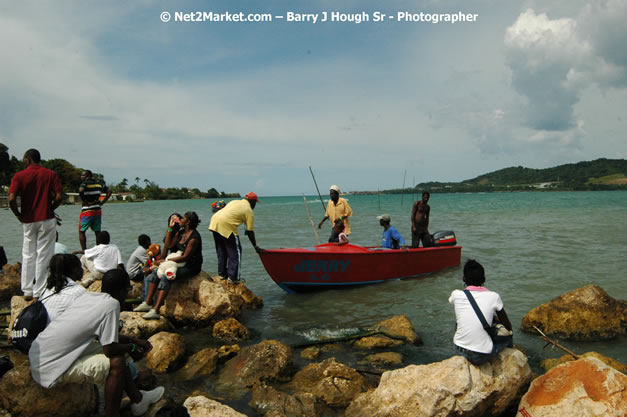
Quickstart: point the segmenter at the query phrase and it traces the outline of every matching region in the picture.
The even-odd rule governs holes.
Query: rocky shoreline
[[[251,333],[239,320],[243,311],[261,308],[264,302],[243,284],[232,284],[217,280],[203,272],[194,278],[174,285],[163,308],[161,320],[147,321],[125,305],[121,317],[124,334],[149,339],[154,348],[139,365],[152,369],[159,383],[166,386],[166,397],[145,414],[151,416],[166,405],[184,405],[191,416],[231,416],[262,415],[266,417],[317,416],[512,416],[529,417],[569,415],[576,409],[579,416],[623,416],[627,405],[627,378],[624,364],[591,352],[574,358],[570,355],[543,362],[546,374],[534,376],[523,351],[516,349],[506,349],[490,362],[476,367],[460,356],[425,365],[402,366],[402,349],[423,343],[407,316],[396,316],[372,325],[366,333],[336,341],[321,341],[310,346],[290,347],[277,340],[265,340],[250,345]],[[590,285],[565,294],[529,312],[522,320],[522,330],[535,332],[534,327],[541,329],[547,336],[573,340],[603,340],[627,334],[627,303],[612,298],[599,287]],[[65,385],[46,390],[32,380],[27,356],[13,349],[3,349],[0,356],[8,354],[15,367],[0,378],[0,416],[97,416],[98,392],[94,385]],[[27,304],[19,294],[19,265],[7,266],[0,280],[0,301],[11,299],[10,323]],[[208,333],[214,343],[197,351],[188,348],[184,334],[191,328]],[[348,351],[360,358],[352,367],[337,359],[338,353]],[[141,294],[141,283],[134,283],[132,298]],[[99,282],[95,282],[88,290],[99,291]]]

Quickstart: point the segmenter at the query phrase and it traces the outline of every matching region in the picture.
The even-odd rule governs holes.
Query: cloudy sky
[[[137,177],[150,179],[163,186],[185,186],[245,193],[253,189],[261,195],[296,195],[315,192],[308,168],[312,166],[322,189],[335,182],[345,191],[399,188],[407,171],[406,183],[429,181],[459,181],[509,166],[542,168],[584,160],[627,157],[626,125],[627,93],[627,2],[623,0],[519,0],[343,1],[319,0],[297,1],[135,1],[87,2],[79,0],[58,2],[0,2],[0,142],[8,145],[10,154],[20,156],[31,146],[40,149],[43,159],[60,158],[104,174],[109,184]],[[176,22],[176,12],[268,13],[272,22]],[[399,12],[431,14],[477,14],[476,22],[397,21]],[[328,22],[288,22],[288,13],[328,13]],[[331,22],[332,12],[370,17],[369,22]],[[375,11],[391,17],[374,23]],[[170,12],[170,22],[161,21],[163,12]]]

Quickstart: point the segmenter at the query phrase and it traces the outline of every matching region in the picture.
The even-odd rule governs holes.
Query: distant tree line
[[[211,188],[204,192],[196,188],[181,187],[177,188],[162,188],[155,182],[148,179],[142,179],[135,177],[133,184],[129,184],[129,180],[125,178],[117,184],[106,184],[115,193],[133,193],[137,199],[162,200],[171,199],[210,198],[223,198],[240,197],[240,193],[227,193]],[[42,166],[54,170],[58,175],[63,185],[64,192],[78,192],[81,182],[80,176],[84,169],[75,166],[66,160],[58,159],[42,160]],[[25,168],[22,159],[9,155],[7,146],[0,142],[0,188],[8,187],[14,174]],[[106,183],[102,174],[93,172],[93,177]]]

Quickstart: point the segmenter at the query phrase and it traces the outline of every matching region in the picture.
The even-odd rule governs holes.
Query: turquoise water
[[[454,230],[462,250],[462,259],[475,258],[486,267],[487,287],[500,293],[514,327],[519,327],[523,316],[531,309],[568,291],[590,284],[598,284],[616,299],[627,299],[625,282],[627,235],[627,192],[564,192],[546,193],[435,194],[431,198],[431,232],[446,229]],[[274,338],[290,343],[327,335],[338,335],[398,314],[406,314],[424,341],[424,346],[402,348],[406,363],[425,363],[442,360],[453,355],[454,311],[447,301],[451,291],[461,287],[461,267],[453,268],[424,277],[350,289],[291,295],[284,292],[270,279],[243,232],[243,275],[249,288],[263,298],[265,305],[261,310],[246,312],[241,320],[259,339]],[[197,211],[202,221],[199,229],[203,238],[204,270],[216,274],[216,260],[212,237],[207,228],[211,215],[210,200],[185,200],[181,201],[154,201],[131,204],[107,204],[104,208],[103,228],[109,231],[126,258],[137,245],[136,240],[139,233],[148,233],[155,243],[162,239],[170,212]],[[261,202],[255,210],[257,243],[264,248],[295,247],[315,244],[316,240],[302,197],[261,197]],[[366,245],[380,244],[382,229],[375,218],[378,214],[389,213],[393,223],[408,241],[412,196],[389,195],[379,196],[348,195],[353,210],[351,243]],[[5,248],[11,264],[20,260],[22,234],[20,226],[9,210],[0,210],[0,220],[3,232],[0,242]],[[526,351],[534,368],[544,358],[561,356],[563,351],[543,349],[545,343],[539,337],[515,331],[515,342]],[[626,363],[625,337],[602,343],[579,343],[564,341],[564,345],[579,353],[594,350]],[[64,206],[56,210],[64,220],[59,232],[61,241],[73,249],[78,248],[77,223],[80,207]],[[323,216],[320,199],[312,196],[307,198],[316,226]],[[329,237],[328,221],[319,234],[323,243]],[[88,246],[94,245],[93,233],[88,235]],[[203,344],[205,339],[198,333],[196,344]]]

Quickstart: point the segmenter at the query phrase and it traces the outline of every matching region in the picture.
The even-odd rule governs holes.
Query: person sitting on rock
[[[201,220],[195,212],[187,212],[180,218],[171,215],[170,222],[164,245],[163,255],[169,251],[173,252],[181,251],[182,255],[169,260],[177,263],[186,263],[177,269],[176,276],[177,281],[192,277],[200,273],[203,260],[202,253],[202,240],[200,234],[196,229]],[[148,278],[150,282],[147,295],[145,301],[135,308],[134,312],[147,312],[143,315],[144,319],[160,319],[159,310],[164,303],[172,283],[166,276],[159,278],[157,270],[154,270]],[[158,265],[165,261],[165,255],[154,263]],[[156,301],[152,302],[156,294]]]
[[[104,384],[105,417],[118,417],[123,391],[130,397],[132,414],[136,416],[143,415],[149,407],[160,399],[164,392],[164,387],[158,387],[150,391],[141,391],[136,386],[126,361],[126,354],[136,361],[143,358],[152,347],[148,341],[119,335],[120,305],[126,298],[130,284],[129,276],[124,270],[115,269],[105,272],[102,281],[102,293],[86,292],[77,298],[36,337],[29,351],[29,358],[33,379],[43,387],[48,388],[61,383],[87,383]]]
[[[48,314],[49,322],[60,316],[75,299],[88,291],[77,283],[82,277],[83,273],[83,269],[79,258],[71,254],[55,254],[51,259],[49,266],[49,274],[47,280],[46,289],[42,295],[41,300],[45,307]]]
[[[457,326],[453,341],[457,354],[466,358],[475,365],[479,365],[488,361],[506,347],[512,347],[512,339],[502,345],[493,344],[491,337],[484,328],[465,293],[460,290],[453,290],[448,302],[454,305]],[[512,326],[504,308],[503,303],[498,293],[489,290],[483,286],[485,279],[484,269],[480,263],[474,260],[469,260],[464,264],[463,278],[466,288],[472,295],[486,320],[488,327],[492,325],[495,314],[502,325],[511,332]]]
[[[144,281],[144,276],[143,269],[149,259],[147,253],[147,251],[151,245],[151,240],[149,236],[145,234],[141,234],[138,238],[138,243],[139,245],[130,256],[126,264],[126,269],[132,281]]]
[[[91,273],[82,280],[82,285],[87,288],[96,280],[102,279],[104,273],[109,270],[119,268],[117,269],[125,270],[124,264],[120,250],[116,245],[110,243],[110,234],[106,231],[101,231],[96,238],[98,244],[94,247],[86,250],[84,254],[81,258],[81,262],[85,268]]]

